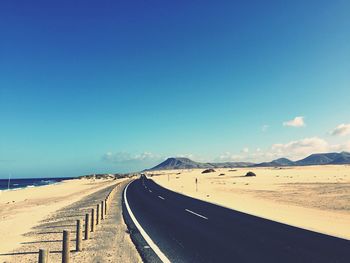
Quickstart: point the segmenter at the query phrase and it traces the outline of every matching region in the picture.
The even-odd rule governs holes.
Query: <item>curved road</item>
[[[199,200],[184,196],[161,187],[145,177],[141,178],[132,182],[127,188],[125,193],[129,206],[138,222],[153,241],[171,262],[267,262],[271,263],[276,262],[304,262],[311,263],[350,262],[350,241],[321,234],[275,222],[225,208]]]

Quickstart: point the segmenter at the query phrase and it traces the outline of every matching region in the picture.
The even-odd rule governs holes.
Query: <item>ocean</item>
[[[64,178],[60,177],[62,178],[35,178],[15,179],[10,179],[10,182],[9,189],[16,189],[30,187],[34,187],[52,184],[60,182],[64,180],[71,179],[75,179],[71,177],[69,178],[66,177]],[[7,190],[8,188],[8,179],[0,179],[0,191],[3,190]]]

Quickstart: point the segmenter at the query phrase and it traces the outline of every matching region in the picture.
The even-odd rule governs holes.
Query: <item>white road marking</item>
[[[159,196],[157,197],[163,200],[165,200],[165,198],[161,196]]]
[[[208,218],[204,216],[192,211],[188,209],[186,209],[184,210],[195,215],[204,219],[208,220]]]
[[[171,263],[170,261],[163,253],[141,226],[132,212],[127,199],[126,194],[128,187],[133,181],[132,180],[126,187],[124,191],[124,198],[126,207],[130,216],[136,227],[137,227],[141,234],[148,244],[161,260],[164,263]]]
[[[149,192],[152,193],[152,190],[149,189]]]

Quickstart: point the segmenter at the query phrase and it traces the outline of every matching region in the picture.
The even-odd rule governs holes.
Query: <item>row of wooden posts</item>
[[[115,186],[108,194],[105,199],[101,203],[96,205],[96,214],[94,208],[91,209],[91,214],[87,213],[85,215],[85,219],[84,240],[88,240],[90,237],[90,232],[95,232],[96,226],[100,224],[106,217],[114,194],[116,190]],[[63,230],[62,253],[62,263],[70,263],[70,230]],[[76,226],[76,244],[75,251],[77,252],[82,251],[83,244],[82,239],[82,219],[78,219]],[[49,255],[50,253],[48,249],[39,249],[39,256],[38,263],[49,263]]]

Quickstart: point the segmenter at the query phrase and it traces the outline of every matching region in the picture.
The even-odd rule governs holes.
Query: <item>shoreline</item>
[[[0,193],[2,192],[11,191],[29,188],[36,187],[51,185],[52,185],[66,181],[71,180],[75,180],[80,178],[76,177],[60,177],[48,178],[44,177],[42,178],[11,178],[10,181],[10,187],[12,181],[20,181],[33,180],[33,183],[35,184],[29,184],[25,186],[13,187],[13,186],[17,186],[20,184],[12,184],[12,187],[8,188],[0,188]],[[48,182],[48,183],[41,184],[39,185],[35,185],[36,181],[40,182],[43,181]],[[8,182],[8,179],[0,179],[0,184],[1,182],[1,181]],[[48,181],[54,181],[51,183]]]

